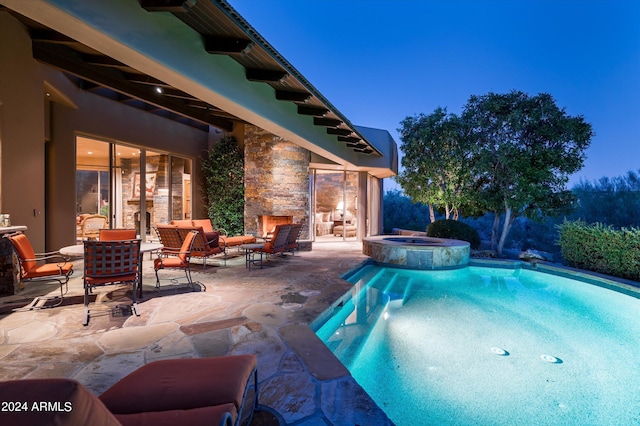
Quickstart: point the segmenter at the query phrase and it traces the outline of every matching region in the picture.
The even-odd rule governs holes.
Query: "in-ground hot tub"
[[[467,266],[469,262],[470,244],[464,241],[449,239],[444,239],[421,236],[377,236],[363,239],[363,253],[372,258],[375,262],[383,265],[425,270],[438,269],[449,269]]]

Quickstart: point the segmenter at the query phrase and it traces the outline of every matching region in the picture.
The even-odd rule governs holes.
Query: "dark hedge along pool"
[[[640,299],[605,288],[565,277],[524,269],[504,269],[472,266],[461,269],[438,271],[417,271],[368,265],[349,278],[355,287],[334,309],[317,320],[316,333],[348,368],[354,377],[397,425],[623,425],[640,424]]]

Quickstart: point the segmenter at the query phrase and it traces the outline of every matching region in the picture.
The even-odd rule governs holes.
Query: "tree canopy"
[[[402,127],[398,130],[402,140],[400,148],[403,152],[402,164],[403,170],[396,179],[405,191],[413,200],[430,206],[431,221],[435,220],[432,206],[444,210],[445,218],[458,218],[459,211],[470,203],[471,169],[469,165],[474,147],[469,144],[469,140],[463,137],[460,118],[454,114],[448,114],[446,109],[438,108],[430,115],[422,114],[404,119],[401,123]]]
[[[478,148],[473,172],[482,205],[486,211],[495,213],[498,221],[501,213],[505,214],[503,227],[496,247],[497,221],[492,236],[492,245],[500,254],[514,219],[519,216],[535,218],[567,212],[573,201],[573,194],[565,188],[569,176],[582,168],[586,149],[589,145],[593,134],[591,126],[582,116],[569,116],[564,109],[558,107],[551,95],[542,93],[532,97],[518,90],[505,94],[488,93],[482,96],[471,96],[463,110],[462,119],[468,129],[467,135]]]
[[[532,97],[518,90],[505,94],[490,93],[480,96],[471,96],[458,117],[439,107],[431,114],[405,118],[400,131],[404,156],[402,164],[405,169],[398,179],[404,191],[416,201],[455,211],[463,207],[474,213],[487,211],[496,215],[492,235],[492,247],[500,253],[516,216],[524,216],[535,219],[567,212],[574,199],[572,193],[566,189],[569,175],[581,169],[593,134],[591,126],[582,116],[569,116],[563,108],[559,108],[551,95],[542,93]],[[498,228],[504,213],[502,231]]]

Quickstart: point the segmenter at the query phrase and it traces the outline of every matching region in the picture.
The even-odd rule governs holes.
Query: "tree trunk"
[[[449,206],[447,205],[445,205],[445,219],[449,219],[450,217],[450,213]]]
[[[491,249],[495,251],[497,249],[498,237],[497,237],[500,220],[500,214],[496,211],[494,214],[494,222],[492,227],[491,238]]]
[[[516,217],[512,214],[512,210],[505,202],[505,219],[497,249],[498,256],[501,256],[506,239],[514,221]]]
[[[429,210],[430,222],[431,223],[435,222],[435,214],[434,209],[432,204],[429,204],[428,206]]]

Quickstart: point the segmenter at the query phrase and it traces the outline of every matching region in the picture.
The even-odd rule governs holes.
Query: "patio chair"
[[[156,224],[156,232],[160,239],[161,244],[163,245],[163,249],[161,251],[161,255],[174,253],[180,251],[183,241],[175,225],[163,224]]]
[[[81,240],[94,240],[99,238],[99,230],[105,228],[106,228],[108,219],[107,217],[102,215],[95,214],[93,215],[89,215],[84,218],[81,225]]]
[[[159,269],[165,269],[169,268],[174,269],[182,269],[185,273],[189,286],[193,288],[193,282],[191,277],[190,262],[191,252],[193,248],[194,242],[198,234],[199,233],[194,230],[187,234],[179,251],[172,252],[169,250],[164,250],[163,253],[165,256],[154,259],[154,269],[156,276],[156,290],[160,291],[160,279],[158,273]],[[202,286],[204,289],[206,292],[206,287]]]
[[[299,248],[298,240],[302,229],[302,223],[296,223],[291,225],[290,231],[287,237],[286,246],[286,251],[290,252],[294,255],[295,250]]]
[[[139,316],[136,298],[136,287],[140,282],[140,274],[139,267],[141,259],[140,252],[141,239],[132,239],[131,240],[109,241],[84,241],[84,275],[83,279],[84,289],[84,318],[83,325],[87,326],[90,318],[89,301],[89,292],[94,287],[99,285],[126,284],[132,284],[132,309],[136,316]]]
[[[205,234],[201,226],[178,226],[177,229],[180,235],[182,242],[191,231],[197,231],[198,235],[195,238],[191,252],[191,257],[200,257],[203,261],[203,271],[206,267],[207,263],[207,258],[222,253],[224,256],[224,263],[226,266],[226,249],[219,244],[219,233],[215,231],[212,233]]]
[[[136,229],[99,229],[99,241],[108,241],[127,240],[136,239]]]
[[[282,253],[286,251],[288,237],[292,228],[292,224],[279,224],[281,225],[276,225],[269,241],[265,243],[263,247],[254,251],[266,253],[268,255],[276,255],[274,254]]]
[[[68,291],[68,281],[73,272],[73,264],[57,252],[35,253],[33,248],[27,236],[22,233],[6,234],[6,238],[10,241],[19,260],[19,278],[22,283],[30,283],[52,281],[57,281],[60,285],[60,296],[39,296],[33,299],[31,303],[22,308],[15,309],[16,311],[49,308],[58,306],[62,303],[64,296]],[[46,305],[49,300],[56,300],[54,304]],[[52,262],[42,264],[41,262]]]

